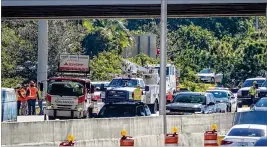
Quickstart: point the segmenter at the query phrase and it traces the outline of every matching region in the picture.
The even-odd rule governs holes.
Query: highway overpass
[[[28,18],[37,19],[44,18],[48,19],[61,18],[132,18],[152,18],[159,17],[160,15],[161,0],[2,0],[2,17],[7,18],[21,18],[19,19]],[[168,0],[168,17],[186,17],[231,16],[263,16],[266,14],[267,4],[267,0]]]

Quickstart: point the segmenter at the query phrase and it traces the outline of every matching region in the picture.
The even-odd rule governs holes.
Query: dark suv
[[[100,111],[96,117],[97,118],[102,118],[119,117],[127,117],[144,116],[150,116],[151,114],[151,112],[149,108],[146,104],[139,102],[115,102],[117,103],[112,103],[106,104],[102,107]]]

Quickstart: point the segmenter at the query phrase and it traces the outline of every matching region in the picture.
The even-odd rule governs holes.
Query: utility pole
[[[161,27],[160,48],[160,72],[160,110],[160,115],[163,115],[163,122],[164,134],[167,134],[167,130],[166,113],[166,75],[166,64],[167,42],[167,0],[161,0]]]
[[[44,86],[44,89],[47,90],[47,74],[48,56],[48,20],[38,20],[38,57],[37,78],[37,82],[43,82]]]

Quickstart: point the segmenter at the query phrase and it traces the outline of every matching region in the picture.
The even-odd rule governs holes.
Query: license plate
[[[248,105],[243,105],[242,108],[248,108]]]
[[[244,142],[238,142],[238,146],[248,146],[248,143]]]

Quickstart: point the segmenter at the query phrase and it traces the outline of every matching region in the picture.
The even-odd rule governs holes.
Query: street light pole
[[[160,115],[163,115],[163,122],[164,134],[167,134],[167,130],[166,115],[166,77],[166,62],[167,44],[167,0],[161,0],[161,29],[160,46],[161,46],[160,53],[160,91]]]

